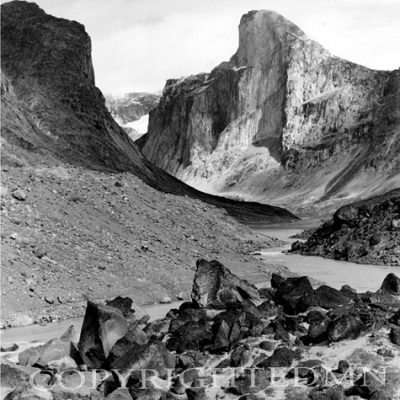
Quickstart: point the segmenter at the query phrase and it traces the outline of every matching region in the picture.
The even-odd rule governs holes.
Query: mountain
[[[132,140],[136,140],[137,139],[147,132],[148,120],[148,115],[150,111],[156,107],[159,101],[161,94],[153,93],[134,92],[132,93],[128,93],[121,96],[106,96],[106,105],[115,121],[128,133]]]
[[[192,186],[208,192],[285,205],[305,213],[309,212],[311,204],[316,208],[361,196],[365,197],[400,186],[400,123],[400,71],[376,71],[333,56],[320,45],[306,36],[302,30],[275,12],[267,11],[251,11],[242,17],[239,28],[239,48],[228,62],[223,62],[210,72],[167,81],[158,107],[150,113],[148,134],[139,141],[143,153],[151,162]]]
[[[305,243],[295,242],[292,246],[292,252],[307,255],[317,255],[330,258],[368,264],[400,266],[400,189],[388,191],[382,195],[376,196],[360,201],[348,204],[337,210],[331,220],[325,223],[314,232]]]
[[[270,221],[292,220],[297,217],[283,209],[254,203],[248,204],[203,194],[184,184],[147,161],[133,142],[110,115],[101,92],[95,85],[90,38],[81,24],[48,15],[34,3],[18,1],[1,4],[1,80],[2,170],[1,178],[2,258],[2,321],[10,322],[18,313],[27,312],[38,320],[83,313],[81,305],[87,298],[98,299],[114,295],[129,295],[140,303],[156,301],[165,296],[175,297],[193,278],[195,258],[199,256],[219,258],[238,272],[251,276],[259,270],[258,261],[248,254],[259,247],[266,247],[276,242],[265,236],[254,236],[249,229],[230,218]]]

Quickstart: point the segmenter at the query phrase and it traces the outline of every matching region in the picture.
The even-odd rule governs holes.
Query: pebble
[[[16,199],[20,201],[25,201],[26,199],[26,195],[24,191],[20,189],[16,189],[18,190],[13,191],[12,196]]]

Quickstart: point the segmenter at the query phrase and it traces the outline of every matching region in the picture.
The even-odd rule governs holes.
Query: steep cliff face
[[[224,62],[209,73],[167,82],[158,107],[150,115],[149,132],[141,142],[143,152],[149,160],[192,186],[215,193],[229,193],[252,199],[274,201],[287,204],[296,199],[299,205],[318,200],[359,195],[366,191],[382,190],[398,183],[400,138],[399,127],[399,72],[374,71],[330,55],[322,46],[306,37],[299,28],[276,13],[268,11],[252,11],[242,17],[239,28],[239,48],[229,62]]]
[[[231,214],[239,218],[254,217],[268,220],[293,219],[294,215],[280,208],[257,204],[246,204],[204,194],[186,185],[149,162],[122,128],[115,122],[107,108],[102,93],[95,85],[91,54],[91,41],[83,26],[79,23],[51,16],[47,14],[35,4],[22,1],[12,1],[1,6],[2,129],[2,166],[35,168],[65,165],[109,172],[130,172],[158,190],[179,195],[186,195],[224,208]]]

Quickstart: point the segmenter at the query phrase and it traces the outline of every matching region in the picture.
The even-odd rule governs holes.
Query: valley
[[[7,400],[261,400],[400,400],[400,71],[375,71],[334,56],[284,17],[273,11],[250,11],[240,18],[238,52],[210,72],[168,80],[161,94],[126,90],[126,95],[104,95],[96,85],[91,38],[81,23],[51,15],[34,3],[16,0],[1,4],[1,332],[1,398]],[[375,372],[384,370],[383,382]]]

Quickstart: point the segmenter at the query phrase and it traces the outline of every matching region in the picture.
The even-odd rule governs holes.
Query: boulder
[[[42,345],[29,348],[21,352],[18,356],[19,364],[23,366],[38,366],[43,368],[58,365],[60,369],[64,365],[76,366],[75,362],[81,363],[81,358],[72,340],[75,336],[75,332],[72,326],[59,338],[49,340],[49,341]]]
[[[389,273],[385,278],[382,284],[380,289],[378,290],[377,294],[386,295],[400,296],[400,278],[395,275],[394,273]]]
[[[329,309],[334,308],[351,303],[352,301],[346,296],[338,290],[326,285],[322,285],[315,290],[313,295],[315,303],[313,305],[321,307],[325,309]]]
[[[330,320],[326,315],[321,312],[316,310],[311,310],[307,315],[307,321],[309,324],[309,326],[307,334],[307,338],[310,343],[320,343],[327,340],[327,333]]]
[[[363,329],[365,329],[365,325],[361,320],[359,315],[354,313],[346,313],[334,318],[329,324],[327,332],[328,339],[333,342],[337,342],[346,339],[355,339],[360,336]]]
[[[285,313],[293,315],[293,314],[297,314],[306,310],[308,306],[300,303],[300,299],[304,297],[311,296],[313,295],[313,289],[310,283],[308,278],[304,276],[305,277],[288,277],[285,281],[281,282],[277,288],[275,299],[276,303],[282,305]]]
[[[90,368],[100,368],[104,366],[112,348],[118,340],[124,337],[128,331],[128,323],[126,319],[123,315],[120,309],[102,304],[98,304],[88,301],[78,346],[80,353],[85,364]]]
[[[12,192],[12,196],[17,200],[21,201],[25,201],[27,196],[26,197],[26,193],[21,189],[17,189]]]
[[[203,319],[198,321],[188,321],[174,331],[173,332],[167,343],[168,349],[172,351],[176,351],[177,353],[181,353],[187,350],[204,350],[210,346],[213,337],[212,333],[211,324]]]
[[[259,345],[260,349],[267,351],[271,351],[275,349],[276,345],[277,344],[273,342],[268,340],[263,340]]]
[[[289,370],[288,375],[287,373],[287,378],[294,378],[296,375],[300,378],[307,378],[307,377],[312,370],[316,367],[321,365],[323,361],[319,360],[312,359],[310,360],[302,361],[298,363],[295,368]]]
[[[250,360],[251,354],[251,350],[249,346],[245,344],[241,345],[240,345],[236,348],[234,350],[231,354],[230,359],[230,366],[233,367],[239,367],[244,365]]]
[[[247,300],[257,305],[261,303],[261,299],[258,290],[255,286],[231,273],[228,269],[216,260],[210,261],[199,259],[196,264],[197,267],[194,279],[191,297],[193,301],[203,307],[210,305],[223,307],[226,303],[235,302],[241,302]]]
[[[111,364],[115,360],[121,357],[127,353],[132,347],[144,345],[149,341],[144,331],[137,326],[134,326],[129,330],[125,336],[120,339],[113,345],[107,358],[107,364]]]
[[[160,377],[162,378],[167,375],[167,369],[175,369],[175,356],[169,352],[166,346],[163,342],[155,342],[143,345],[139,345],[132,347],[130,351],[110,364],[110,369],[129,370],[150,369],[157,370]]]
[[[29,383],[30,376],[40,371],[38,368],[28,367],[20,365],[17,365],[5,359],[1,358],[0,363],[1,385],[8,387],[15,387],[22,386]]]
[[[284,367],[290,367],[293,361],[296,357],[296,353],[292,350],[286,347],[281,347],[276,349],[272,355],[258,363],[257,366],[259,368]]]

